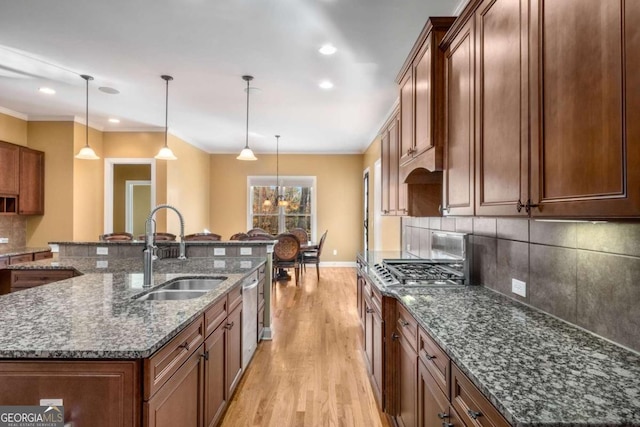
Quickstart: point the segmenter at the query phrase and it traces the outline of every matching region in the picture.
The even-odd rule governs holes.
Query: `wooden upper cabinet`
[[[400,151],[399,164],[405,170],[400,172],[401,180],[416,168],[423,168],[432,172],[442,170],[443,162],[445,102],[444,77],[444,52],[437,48],[444,35],[454,21],[453,17],[436,17],[428,20],[406,60],[397,78],[400,90]]]
[[[397,112],[392,115],[383,128],[381,135],[381,158],[382,180],[382,213],[386,215],[403,215],[407,213],[407,185],[399,180],[399,167],[400,145],[399,128],[400,124],[399,113]]]
[[[29,149],[24,147],[20,147],[20,165],[19,194],[18,213],[24,215],[40,215],[44,214],[44,152]]]
[[[528,71],[527,56],[528,36],[527,32],[528,12],[527,2],[519,0],[484,0],[475,12],[475,59],[476,63],[475,110],[476,123],[475,154],[475,179],[476,215],[527,215],[526,209],[516,207],[526,203],[529,194],[528,87]]]
[[[443,210],[445,214],[460,215],[474,215],[474,209],[474,111],[474,45],[473,20],[468,20],[452,40],[448,47],[445,63],[446,71],[447,102],[446,139]]]
[[[381,203],[381,213],[386,215],[390,213],[391,209],[390,200],[391,200],[390,189],[390,147],[389,134],[387,130],[383,129],[381,136]]]
[[[410,68],[400,83],[400,148],[399,165],[403,164],[412,159],[413,150],[414,146],[413,141],[414,134],[413,130],[414,122],[414,92],[412,71]]]
[[[640,121],[637,116],[640,109],[640,42],[640,2],[619,0],[536,0],[531,2],[531,59],[529,67],[531,98],[531,197],[533,206],[531,216],[582,217],[640,217]]]
[[[0,165],[3,165],[0,169],[0,195],[17,195],[19,191],[19,151],[20,147],[16,145],[3,142],[0,142]]]

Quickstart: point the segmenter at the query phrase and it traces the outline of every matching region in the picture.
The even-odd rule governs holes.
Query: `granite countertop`
[[[0,256],[10,256],[21,255],[31,253],[50,251],[50,247],[20,247],[16,248],[0,248]]]
[[[229,258],[222,260],[214,259],[162,260],[154,262],[154,283],[159,285],[168,280],[185,276],[226,276],[227,280],[200,298],[177,301],[138,301],[132,297],[149,292],[142,288],[142,259],[113,260],[104,268],[96,268],[96,260],[71,259],[60,261],[45,260],[31,263],[18,268],[75,268],[85,275],[5,295],[0,297],[0,358],[67,358],[136,359],[150,356],[203,312],[205,308],[222,296],[250,272],[265,262],[264,258]]]
[[[554,317],[480,286],[425,288],[402,288],[386,289],[376,281],[372,281],[384,295],[395,297],[409,310],[418,322],[505,417],[513,426],[640,426],[640,355]]]

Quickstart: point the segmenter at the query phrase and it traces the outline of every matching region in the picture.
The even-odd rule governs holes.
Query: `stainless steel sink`
[[[208,291],[213,289],[223,282],[228,278],[226,277],[216,277],[214,278],[190,278],[178,279],[170,282],[165,285],[160,286],[160,290],[201,290]]]
[[[174,300],[184,300],[197,298],[202,296],[219,285],[227,279],[227,277],[202,277],[198,278],[181,278],[172,280],[160,286],[156,289],[144,295],[134,298],[141,301],[146,301],[155,300],[159,301]]]
[[[166,290],[162,289],[160,290],[154,291],[144,295],[137,299],[142,301],[155,300],[159,300],[163,301],[168,300],[184,300],[197,298],[204,295],[209,291],[203,290],[198,291],[194,290]]]

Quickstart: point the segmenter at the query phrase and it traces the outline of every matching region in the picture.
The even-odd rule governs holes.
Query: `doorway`
[[[363,226],[363,244],[364,252],[367,253],[369,249],[369,191],[369,167],[364,171],[363,178],[363,209],[364,213]]]
[[[155,205],[155,159],[137,158],[105,158],[105,198],[104,233],[125,231],[130,232],[135,236],[144,233],[144,222],[148,214]],[[140,234],[139,230],[143,230]]]

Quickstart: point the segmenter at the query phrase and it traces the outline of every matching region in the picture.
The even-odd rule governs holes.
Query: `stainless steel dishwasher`
[[[253,355],[257,347],[258,321],[257,317],[258,309],[258,271],[256,270],[243,280],[243,323],[243,356],[242,361],[243,370],[247,366]]]

